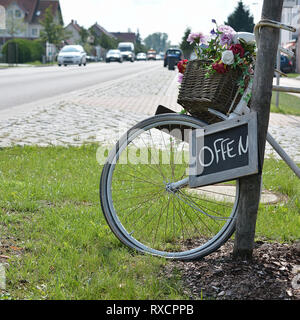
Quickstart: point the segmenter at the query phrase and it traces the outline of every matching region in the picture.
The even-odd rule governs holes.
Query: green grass
[[[257,223],[256,236],[270,240],[282,242],[291,242],[300,239],[300,180],[283,161],[277,161],[273,159],[265,160],[263,172],[263,184],[265,189],[266,189],[284,196],[284,200],[272,205],[260,205]]]
[[[277,109],[276,102],[276,92],[273,92],[272,96],[271,105],[271,112],[284,114],[300,116],[300,98],[296,96],[284,93],[279,93],[279,106]],[[300,86],[300,82],[299,80],[299,84]]]
[[[36,66],[52,66],[57,64],[57,62],[55,61],[51,62],[43,63],[40,61],[32,61],[34,62],[29,62],[25,64]]]
[[[35,61],[31,62],[23,63],[15,64],[17,63],[11,64],[0,65],[0,68],[11,68],[20,67],[19,64],[31,66],[43,67],[44,66],[52,66],[57,65],[57,62],[54,61],[54,62],[43,63],[39,61]]]
[[[96,146],[87,146],[79,148],[59,148],[17,147],[0,150],[0,215],[1,241],[7,248],[7,252],[1,253],[10,257],[9,262],[10,266],[7,271],[7,289],[12,299],[176,299],[185,297],[177,275],[167,281],[160,273],[165,260],[137,254],[130,251],[117,240],[108,227],[100,209],[98,188],[101,169],[96,160]],[[15,252],[12,248],[20,248]]]
[[[298,73],[289,73],[287,74],[288,78],[295,78],[300,77],[300,74]]]
[[[2,293],[2,299],[139,299],[188,299],[181,281],[179,272],[175,272],[169,277],[163,276],[162,269],[168,262],[163,259],[135,253],[120,243],[112,233],[107,225],[100,208],[98,186],[102,167],[96,161],[97,146],[93,145],[79,147],[49,147],[45,148],[35,147],[17,147],[0,149],[0,243],[0,255],[8,256],[9,266],[6,271],[7,285],[6,291]],[[300,238],[300,181],[287,169],[285,164],[272,160],[266,160],[263,182],[267,188],[287,195],[287,202],[266,206],[261,204],[257,224],[257,237],[273,241],[292,241]]]

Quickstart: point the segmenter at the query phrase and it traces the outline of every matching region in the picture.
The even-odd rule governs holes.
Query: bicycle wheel
[[[198,188],[192,189],[187,185],[171,190],[169,187],[172,182],[176,182],[188,177],[189,155],[189,146],[188,139],[190,130],[205,127],[205,123],[189,116],[176,114],[164,114],[149,118],[139,123],[128,131],[118,142],[115,148],[110,153],[101,175],[100,184],[100,199],[103,212],[109,226],[118,239],[126,245],[140,252],[180,260],[190,260],[202,257],[214,251],[222,245],[234,232],[236,211],[239,195],[239,180]]]

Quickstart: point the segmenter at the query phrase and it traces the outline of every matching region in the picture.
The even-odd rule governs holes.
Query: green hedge
[[[13,39],[6,42],[2,48],[2,52],[6,58],[6,62],[11,63],[23,63],[35,61],[42,61],[42,57],[45,53],[44,46],[40,40],[15,39]]]

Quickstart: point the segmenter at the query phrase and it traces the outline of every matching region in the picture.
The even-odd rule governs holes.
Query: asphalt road
[[[85,67],[74,66],[60,67],[56,66],[46,67],[21,67],[4,69],[0,69],[0,110],[20,106],[24,104],[35,102],[46,98],[50,98],[84,88],[108,81],[119,79],[141,72],[146,72],[158,68],[162,68],[163,61],[137,61],[133,63],[129,62],[117,63],[93,63],[89,64]]]

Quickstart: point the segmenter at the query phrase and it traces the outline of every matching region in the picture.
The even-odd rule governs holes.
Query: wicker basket
[[[237,81],[241,76],[243,72],[236,70],[231,70],[223,74],[215,73],[207,78],[204,76],[207,72],[206,66],[211,63],[210,61],[200,60],[193,60],[188,62],[179,91],[178,99],[177,102],[181,105],[191,114],[197,117],[202,116],[207,113],[207,108],[211,108],[224,114],[228,112],[235,97],[238,89]],[[218,120],[212,118],[210,122],[215,122]]]

